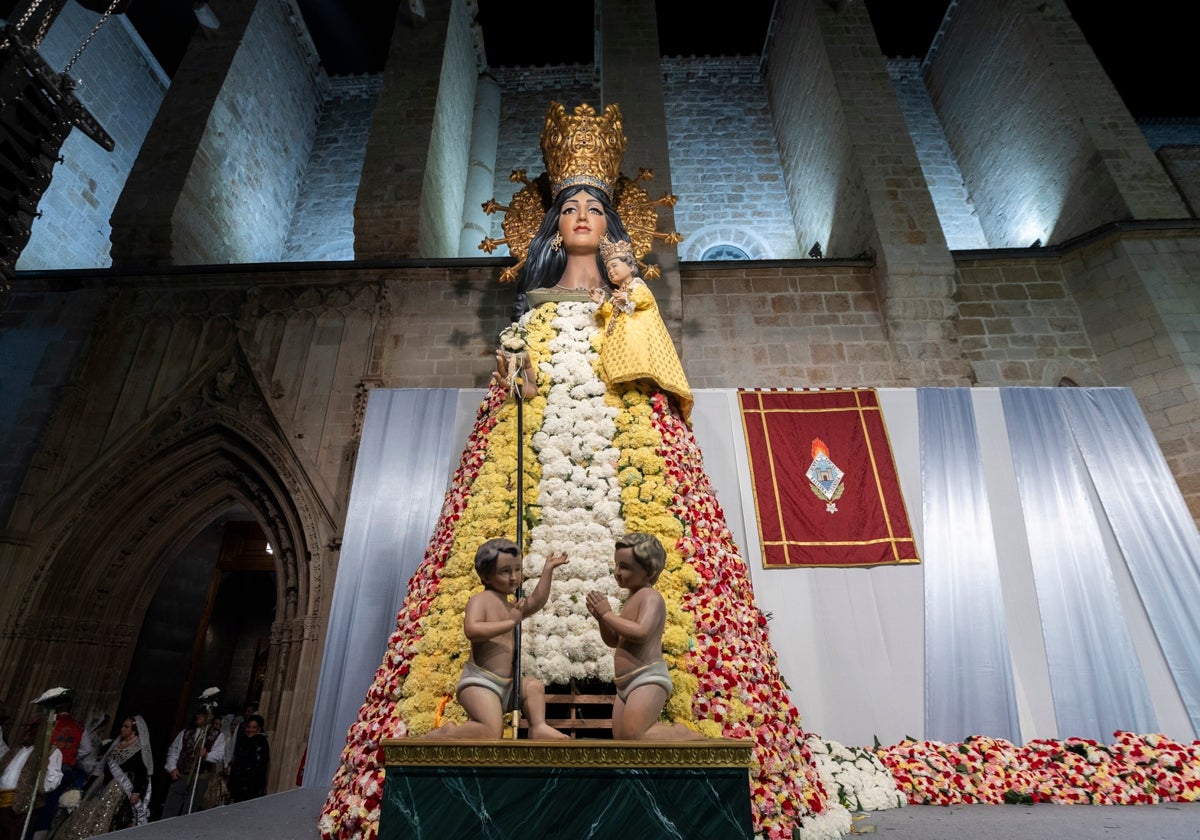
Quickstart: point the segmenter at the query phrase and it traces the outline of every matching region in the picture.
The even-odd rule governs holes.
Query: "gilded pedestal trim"
[[[387,766],[430,767],[531,767],[576,768],[748,768],[752,765],[752,743],[747,740],[718,739],[673,743],[650,743],[633,741],[581,740],[564,741],[488,740],[445,741],[414,739],[387,739],[382,742]]]

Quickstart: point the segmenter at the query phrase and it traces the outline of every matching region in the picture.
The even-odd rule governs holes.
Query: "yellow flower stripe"
[[[620,386],[616,394],[610,390],[608,403],[619,407],[614,445],[621,454],[618,464],[618,477],[621,487],[622,514],[627,532],[647,532],[657,536],[666,550],[666,564],[655,586],[665,600],[666,612],[663,645],[674,688],[664,711],[669,720],[697,727],[691,705],[698,686],[697,678],[680,667],[696,634],[694,618],[682,608],[684,596],[697,586],[698,574],[684,562],[675,544],[683,532],[681,521],[669,510],[673,492],[664,483],[665,462],[658,452],[662,445],[662,438],[649,424],[651,405],[647,393],[635,386]]]
[[[510,399],[498,409],[497,421],[488,437],[487,452],[461,517],[445,567],[441,570],[438,590],[425,619],[408,674],[401,689],[400,708],[411,737],[431,731],[439,705],[447,695],[453,695],[463,665],[470,657],[470,646],[463,632],[464,609],[470,596],[482,589],[474,564],[474,555],[480,544],[494,537],[516,538],[516,403]],[[546,400],[539,396],[524,402],[523,501],[529,514],[536,514],[537,488],[541,478],[541,467],[529,444],[533,432],[541,426]],[[537,372],[539,360],[550,356],[548,343],[554,332],[549,325],[550,306],[542,306],[530,317],[527,341],[532,364]],[[465,722],[465,711],[454,701],[445,704],[442,721]]]

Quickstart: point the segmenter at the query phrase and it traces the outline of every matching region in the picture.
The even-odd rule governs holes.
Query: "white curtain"
[[[1064,389],[1057,393],[1139,594],[1193,727],[1200,733],[1200,610],[1195,599],[1200,590],[1200,535],[1161,452],[1132,393],[1126,389]]]
[[[318,684],[303,781],[305,787],[327,788],[338,763],[348,729],[356,719],[392,631],[410,579],[424,555],[446,492],[448,476],[458,461],[463,444],[454,423],[459,412],[459,393],[450,389],[375,390],[369,395],[348,508]]]
[[[972,734],[985,733],[1019,743],[1020,730],[996,547],[974,413],[967,389],[924,388],[918,390],[924,530],[923,561],[925,565],[925,737],[948,742],[959,741]]]
[[[1107,742],[1116,729],[1157,732],[1157,720],[1127,624],[1096,514],[1089,498],[1087,473],[1065,418],[1057,389],[1011,388],[1001,394],[1028,535],[1058,729],[1076,736]]]

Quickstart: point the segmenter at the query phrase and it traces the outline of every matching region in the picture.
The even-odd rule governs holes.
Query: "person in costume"
[[[180,731],[169,746],[164,769],[172,779],[164,803],[162,819],[202,810],[207,786],[214,773],[222,769],[226,743],[218,721],[214,721],[209,708],[202,708],[195,713],[193,727]]]
[[[604,237],[598,247],[609,281],[617,287],[610,297],[598,288],[591,292],[591,300],[599,305],[597,315],[606,326],[600,352],[604,379],[611,385],[643,381],[674,396],[685,422],[689,422],[693,399],[683,369],[668,331],[660,316],[655,297],[640,275],[632,244],[624,239],[614,240]]]
[[[549,558],[563,552],[571,557],[542,610],[522,623],[522,671],[549,686],[567,686],[574,680],[615,683],[614,658],[586,604],[589,591],[622,605],[626,595],[610,572],[617,534],[650,533],[664,546],[664,564],[654,588],[663,599],[662,657],[672,686],[661,718],[702,735],[752,740],[755,758],[750,784],[754,828],[769,840],[791,840],[794,829],[830,832],[818,823],[829,799],[817,775],[768,638],[767,618],[757,609],[747,569],[709,482],[692,430],[672,404],[682,400],[655,379],[610,383],[601,375],[604,332],[591,291],[616,291],[605,276],[600,239],[627,243],[638,260],[649,254],[655,236],[677,243],[678,234],[656,235],[657,203],[673,203],[673,196],[651,202],[639,182],[619,175],[626,141],[618,105],[610,104],[600,114],[585,104],[570,112],[552,102],[541,139],[546,172],[520,189],[506,209],[503,240],[517,261],[500,279],[515,280],[514,325],[501,334],[507,376],[494,377],[454,474],[424,559],[414,573],[383,659],[348,737],[317,827],[327,840],[371,840],[377,835],[385,785],[382,739],[425,735],[441,711],[455,721],[467,718],[454,696],[453,661],[470,655],[461,632],[465,593],[478,584],[471,557],[486,539],[512,534],[519,516],[527,523],[524,573],[539,576]],[[522,510],[516,502],[518,447],[522,447]],[[524,401],[512,399],[518,381]],[[485,239],[485,252],[500,242]],[[641,276],[654,280],[653,266]]]
[[[248,712],[234,740],[233,755],[227,771],[229,800],[236,803],[265,795],[270,759],[269,741],[264,733],[265,723],[263,716]]]
[[[45,801],[34,816],[32,840],[40,840],[48,835],[58,814],[60,798],[70,790],[79,790],[84,786],[90,771],[83,769],[83,763],[94,764],[94,744],[90,734],[71,714],[72,700],[69,696],[58,709],[51,732],[51,743],[61,752],[63,777],[58,787],[46,795]]]
[[[0,840],[21,840],[31,807],[35,809],[44,801],[44,796],[58,787],[62,780],[62,754],[56,747],[50,746],[44,734],[39,738],[39,731],[43,724],[43,718],[33,717],[28,720],[19,731],[15,742],[0,760]],[[36,785],[40,770],[41,774],[41,786]]]
[[[140,715],[124,719],[117,738],[113,740],[94,769],[82,800],[53,834],[54,839],[80,840],[148,822],[153,764],[148,728]]]
[[[468,739],[498,739],[502,735],[504,714],[511,706],[515,678],[513,648],[514,630],[525,618],[541,609],[550,594],[554,569],[568,563],[564,553],[548,557],[532,594],[528,598],[519,596],[522,579],[521,553],[515,541],[500,538],[487,541],[476,551],[475,566],[484,590],[469,597],[464,612],[464,634],[471,644],[471,653],[456,687],[457,699],[469,718],[463,725],[449,723],[430,732],[429,737]],[[535,739],[559,739],[568,737],[546,723],[544,685],[537,679],[522,676],[520,688],[521,705],[529,720],[530,738]]]

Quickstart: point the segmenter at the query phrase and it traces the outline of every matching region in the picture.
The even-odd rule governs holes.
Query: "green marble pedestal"
[[[430,741],[401,739],[384,741],[387,768],[379,840],[518,840],[548,838],[641,840],[645,838],[679,838],[683,840],[748,840],[752,835],[748,772],[752,761],[750,741],[715,740],[653,744],[604,740],[536,741]]]

